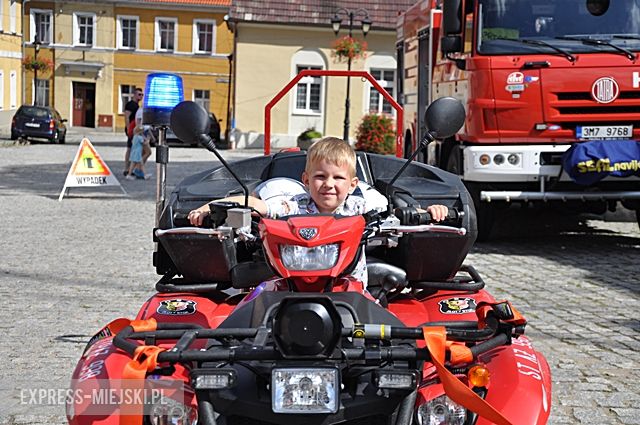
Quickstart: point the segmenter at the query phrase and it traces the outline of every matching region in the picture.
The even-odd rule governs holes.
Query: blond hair
[[[312,164],[318,163],[323,160],[329,163],[339,166],[347,165],[348,170],[350,177],[355,177],[356,173],[356,155],[354,150],[348,143],[341,139],[336,137],[324,137],[312,145],[308,150],[305,171],[309,174]]]

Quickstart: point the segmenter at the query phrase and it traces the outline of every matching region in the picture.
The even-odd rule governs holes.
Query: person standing
[[[132,139],[134,135],[132,130],[132,122],[134,122],[139,107],[139,103],[143,98],[143,90],[140,88],[135,88],[133,97],[130,101],[126,103],[124,110],[125,122],[125,132],[127,135],[127,146],[125,156],[125,165],[123,175],[127,176],[130,165],[130,158],[129,160],[132,144]]]

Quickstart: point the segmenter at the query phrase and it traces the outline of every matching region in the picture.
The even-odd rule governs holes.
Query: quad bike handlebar
[[[226,328],[208,329],[192,323],[158,323],[155,331],[136,332],[132,326],[125,327],[113,338],[114,345],[133,356],[140,344],[136,341],[153,342],[177,341],[174,346],[159,354],[158,361],[171,363],[221,361],[284,360],[282,353],[274,346],[241,345],[237,341],[271,335],[271,329],[266,327],[252,328]],[[383,325],[366,324],[342,328],[341,338],[359,338],[371,342],[360,347],[344,347],[327,356],[327,360],[347,361],[366,360],[392,361],[397,360],[431,360],[428,348],[409,347],[405,344],[381,346],[380,341],[407,340],[423,340],[423,327],[402,327]],[[494,315],[488,315],[484,328],[479,328],[477,322],[467,322],[465,328],[459,324],[449,324],[440,322],[426,323],[425,326],[445,326],[448,339],[453,341],[478,342],[469,348],[474,358],[499,346],[507,344],[511,337],[517,335],[511,326],[502,322]],[[219,341],[222,345],[214,345],[205,350],[190,348],[197,339],[213,339]]]

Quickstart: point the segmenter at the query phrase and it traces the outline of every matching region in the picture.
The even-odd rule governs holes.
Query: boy
[[[253,196],[249,196],[249,205],[266,217],[274,218],[297,214],[337,214],[349,216],[362,214],[375,209],[381,211],[386,209],[386,205],[379,202],[366,202],[377,198],[370,196],[350,196],[358,186],[358,179],[356,175],[356,154],[349,144],[341,139],[333,137],[325,137],[312,145],[308,150],[305,170],[302,175],[302,181],[306,189],[293,194],[296,190],[283,179],[277,179],[276,185],[282,186],[286,194],[281,196],[265,196],[264,200]],[[210,213],[209,205],[205,204],[189,213],[188,217],[191,224],[195,226],[201,226],[205,217]],[[363,254],[351,275],[366,285],[368,279],[365,256]],[[444,205],[432,205],[426,209],[435,221],[445,220],[448,210]],[[273,190],[267,186],[275,178],[259,186],[256,190],[257,194]],[[234,196],[220,200],[225,201],[244,203],[244,196]]]
[[[356,154],[349,144],[341,139],[333,137],[325,137],[311,146],[308,151],[305,169],[302,175],[302,181],[306,189],[305,192],[289,196],[272,197],[266,200],[253,196],[249,196],[249,205],[264,216],[272,218],[296,214],[315,214],[322,213],[348,215],[354,215],[363,214],[373,209],[381,209],[380,205],[368,205],[364,197],[356,196],[348,196],[358,187],[358,179],[356,175]],[[195,226],[201,226],[205,217],[209,214],[209,205],[205,204],[189,213],[188,217],[191,224]],[[446,206],[440,205],[432,205],[426,209],[436,221],[441,221],[445,218],[448,211]],[[244,196],[240,195],[220,200],[244,203]]]

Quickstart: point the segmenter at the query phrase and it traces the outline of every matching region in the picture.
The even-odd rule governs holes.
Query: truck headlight
[[[337,243],[310,247],[306,247],[295,245],[280,245],[280,255],[284,266],[288,269],[294,271],[302,271],[325,270],[334,267],[337,262],[339,253],[339,246]]]
[[[308,369],[304,368],[272,369],[272,409],[274,413],[334,413],[338,412],[339,386],[338,370],[327,368]]]
[[[417,410],[417,419],[419,425],[463,425],[466,419],[466,409],[462,406],[454,402],[445,395],[442,395],[419,406]]]

